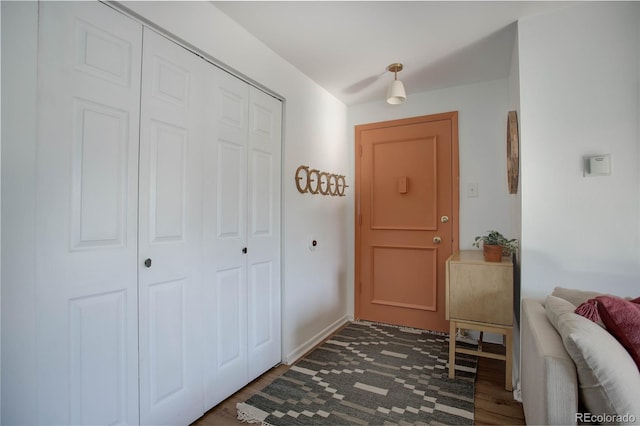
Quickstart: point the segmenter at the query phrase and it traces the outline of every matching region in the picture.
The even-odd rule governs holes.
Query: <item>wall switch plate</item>
[[[471,198],[476,197],[478,197],[478,183],[476,182],[471,182],[473,183],[469,183],[467,187],[467,197]]]

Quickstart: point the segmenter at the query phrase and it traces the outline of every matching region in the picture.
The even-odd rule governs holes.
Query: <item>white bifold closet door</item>
[[[205,275],[204,317],[205,335],[205,406],[213,406],[281,361],[280,224],[281,196],[280,182],[282,105],[280,101],[216,68],[208,93],[211,109],[208,114],[214,126],[206,147],[205,186],[210,189],[205,193],[204,215]]]
[[[44,424],[187,424],[280,361],[281,130],[282,102],[236,78],[130,18],[99,2],[40,2],[39,9],[38,94],[38,136],[35,172],[36,202],[36,354],[25,354],[36,359],[38,423]]]
[[[39,424],[136,424],[138,420],[138,370],[137,233],[139,112],[142,26],[99,3],[71,2],[41,2],[39,6],[38,135],[35,184],[36,188],[36,249],[34,262],[36,270],[36,340],[37,416]]]
[[[248,178],[247,208],[248,212],[247,247],[248,325],[248,382],[252,380],[281,361],[281,196],[281,136],[282,106],[280,101],[253,87],[250,87],[249,105]]]
[[[140,424],[187,424],[203,414],[202,341],[201,300],[202,296],[203,262],[202,250],[203,144],[207,141],[210,126],[205,116],[206,107],[205,84],[212,66],[197,56],[145,27],[142,78],[140,149],[139,287]]]

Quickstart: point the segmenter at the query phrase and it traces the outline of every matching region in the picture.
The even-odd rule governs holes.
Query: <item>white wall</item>
[[[295,169],[303,164],[328,172],[348,175],[348,162],[345,129],[346,106],[273,52],[257,39],[230,19],[209,2],[122,2],[125,6],[231,68],[285,98],[284,124],[283,187],[283,359],[289,361],[302,354],[327,332],[347,320],[347,308],[344,297],[347,283],[347,235],[344,225],[351,192],[347,191],[348,197],[333,197],[298,193],[294,179]],[[318,248],[312,252],[308,249],[308,238],[313,235],[319,242]]]
[[[520,377],[520,312],[520,294],[521,290],[519,273],[520,261],[519,252],[516,258],[514,281],[514,305],[513,344],[513,380],[514,396],[517,400],[521,400],[519,383]],[[520,117],[520,96],[519,65],[519,46],[517,34],[513,48],[511,67],[509,77],[509,111],[516,110],[518,117],[518,122]],[[511,220],[511,235],[522,242],[521,217],[522,213],[521,208],[522,197],[521,182],[519,178],[517,194],[510,194]]]
[[[635,2],[587,2],[555,13],[522,20],[519,24],[522,190],[522,297],[543,297],[557,285],[610,292],[616,294],[637,296],[640,273],[640,203],[639,103],[640,3]],[[583,155],[611,153],[613,176],[584,178],[582,172]]]
[[[2,322],[1,319],[2,307],[1,309],[2,304],[1,291],[2,287],[1,274],[2,269],[1,254],[1,245],[0,248],[0,331]],[[1,338],[0,341],[0,376],[1,378],[2,366],[1,358],[2,351]],[[0,45],[2,44],[1,31],[2,27],[1,23],[2,19],[1,6],[0,8]],[[1,385],[0,387],[0,420],[2,417],[2,407],[1,400],[2,402],[1,393]],[[1,58],[0,61],[0,77],[2,74],[2,69]],[[0,202],[0,224],[1,222],[1,200]],[[1,143],[2,139],[0,134],[0,153],[2,144]],[[0,85],[0,100],[1,98],[1,83]],[[0,105],[0,115],[1,117],[2,109]],[[0,228],[0,242],[1,240],[1,226]],[[1,163],[1,153],[0,155],[0,165]],[[1,175],[1,165],[0,167],[0,177]],[[1,179],[0,181],[0,188],[1,186]],[[1,132],[1,125],[0,130]]]
[[[411,88],[407,86],[408,98],[404,104],[391,106],[382,101],[352,106],[348,108],[349,167],[350,185],[353,185],[355,140],[355,125],[459,110],[460,207],[460,249],[471,249],[475,236],[480,235],[491,229],[496,229],[508,235],[514,227],[511,212],[511,200],[508,194],[506,167],[506,122],[509,105],[508,79],[492,81],[420,93],[412,93]],[[354,207],[352,203],[349,207],[349,254],[353,257],[354,223]],[[467,198],[467,185],[472,182],[478,183],[478,198]],[[351,268],[349,279],[349,308],[353,311],[353,268]],[[350,259],[349,264],[353,266],[354,260]]]
[[[519,65],[519,43],[517,33],[513,49],[511,67],[509,77],[509,87],[508,92],[509,101],[508,111],[516,110],[518,117],[518,121],[520,121],[520,81],[519,76],[520,72]],[[521,177],[518,182],[518,189],[516,194],[510,194],[511,214],[511,226],[510,235],[521,241],[521,202],[522,198],[521,181]]]

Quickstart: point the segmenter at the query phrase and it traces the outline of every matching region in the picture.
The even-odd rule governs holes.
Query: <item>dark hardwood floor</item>
[[[513,400],[512,393],[504,389],[504,361],[495,360],[487,358],[479,358],[478,368],[475,387],[475,409],[474,416],[476,425],[525,425],[523,410],[521,403]],[[246,425],[236,419],[236,404],[244,401],[270,383],[283,373],[288,370],[289,366],[281,365],[270,370],[209,411],[202,417],[192,424],[193,426],[216,425]],[[503,348],[501,346],[484,343],[483,350],[500,352]]]
[[[479,357],[475,388],[475,407],[474,416],[476,425],[525,425],[524,413],[521,403],[513,399],[513,392],[504,390],[504,377],[505,379],[504,361]],[[504,347],[499,345],[483,343],[483,350],[500,353],[504,353]]]

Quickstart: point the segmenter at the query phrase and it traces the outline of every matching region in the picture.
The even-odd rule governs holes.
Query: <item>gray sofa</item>
[[[604,416],[596,422],[606,424],[640,424],[640,371],[628,352],[604,326],[574,313],[576,307],[601,293],[558,288],[544,300],[523,299],[521,323],[521,393],[526,424],[545,425],[574,425],[578,423],[594,423],[594,419],[586,416]]]
[[[575,364],[565,349],[562,339],[547,317],[543,300],[524,299],[522,303],[521,362],[521,392],[525,417],[527,424],[544,425],[567,425],[576,424],[576,413],[578,409],[578,384]]]

